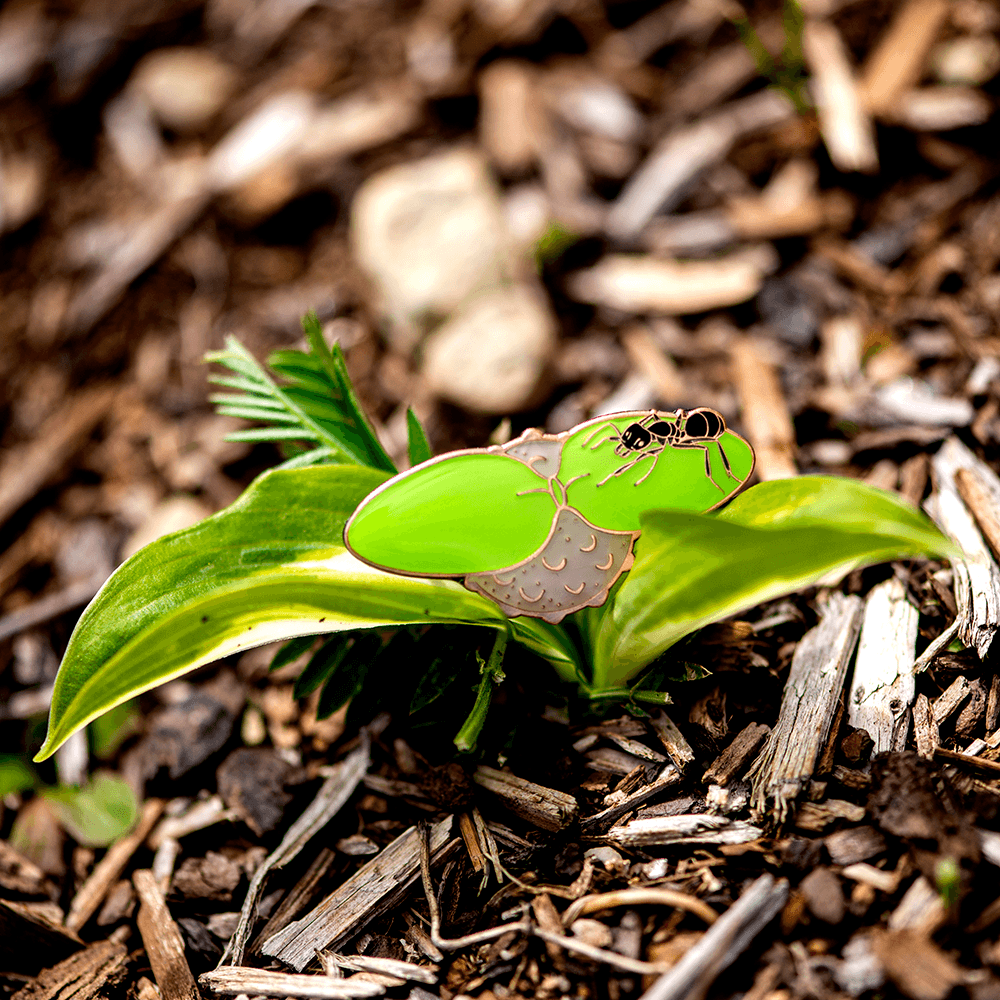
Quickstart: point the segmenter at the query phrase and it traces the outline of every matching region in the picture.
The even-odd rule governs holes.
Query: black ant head
[[[684,429],[689,438],[704,440],[717,440],[726,430],[726,425],[722,416],[711,408],[701,407],[688,412],[685,421]]]
[[[622,434],[619,447],[624,446],[625,451],[638,451],[646,447],[652,439],[650,432],[639,423],[631,423]]]

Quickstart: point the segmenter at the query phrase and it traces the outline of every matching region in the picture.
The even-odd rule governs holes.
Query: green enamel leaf
[[[348,525],[346,539],[351,551],[366,562],[399,572],[433,576],[455,576],[501,569],[512,565],[531,555],[545,543],[557,508],[544,480],[521,461],[506,455],[479,451],[441,456],[395,478],[364,501]]]
[[[410,623],[461,622],[504,628],[509,624],[495,604],[452,581],[407,578],[382,572],[355,560],[342,545],[343,526],[356,506],[388,474],[359,466],[339,465],[273,471],[260,477],[232,506],[196,526],[158,540],[132,557],[114,573],[81,617],[69,643],[54,689],[47,737],[37,759],[49,757],[74,731],[124,701],[208,662],[262,644],[303,635]],[[574,678],[579,658],[564,631],[539,621],[509,623],[515,638],[552,662],[564,677]]]
[[[567,486],[567,503],[579,510],[593,525],[616,530],[637,530],[641,513],[651,509],[671,509],[704,512],[716,506],[730,496],[745,483],[753,469],[753,452],[749,445],[733,432],[725,431],[719,439],[692,447],[662,446],[654,439],[647,448],[618,454],[614,449],[622,434],[644,414],[625,414],[601,421],[589,421],[564,442],[559,479]],[[726,470],[722,456],[723,450],[729,462],[731,475]],[[710,465],[711,477],[706,474],[706,455]]]
[[[593,689],[598,692],[619,686],[684,636],[706,624],[860,566],[923,555],[954,556],[954,547],[923,515],[895,496],[852,480],[827,477],[803,477],[760,484],[740,495],[718,516],[655,510],[641,517],[643,533],[636,546],[636,563],[610,605],[601,610],[599,623],[590,622],[594,669]]]

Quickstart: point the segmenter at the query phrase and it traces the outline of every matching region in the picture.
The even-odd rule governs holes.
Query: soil
[[[342,345],[359,395],[394,459],[406,456],[406,406],[417,408],[436,453],[506,440],[535,425],[557,433],[602,411],[711,406],[756,447],[760,480],[809,472],[855,477],[932,508],[949,488],[971,527],[969,595],[960,569],[926,559],[855,571],[835,586],[797,593],[700,632],[678,653],[666,710],[595,709],[571,697],[528,656],[513,652],[476,755],[458,755],[451,743],[463,710],[419,726],[388,692],[317,720],[317,695],[292,696],[301,662],[268,673],[273,645],[207,668],[141,696],[133,712],[34,773],[0,804],[0,991],[20,997],[367,996],[741,998],[1000,997],[1000,677],[991,643],[1000,624],[994,474],[1000,467],[1000,208],[996,143],[1000,10],[991,0],[813,0],[797,5],[575,0],[287,3],[186,0],[46,4],[22,0],[0,9],[0,370],[4,388],[0,481],[0,782],[41,746],[52,681],[76,618],[111,570],[144,543],[224,508],[280,456],[272,445],[225,442],[240,421],[213,413],[203,356],[233,334],[257,356],[301,343],[300,316],[311,308]],[[360,251],[356,197],[377,174],[470,149],[508,242],[484,266],[532,296],[516,381],[503,361],[504,329],[480,339],[490,393],[470,398],[428,345],[466,306],[456,300],[400,319],[383,274]],[[892,710],[892,734],[853,723],[857,632],[884,595],[898,594],[916,622],[908,647],[885,617],[867,635],[904,676],[940,636]],[[123,777],[143,804],[138,828],[108,846],[92,846],[39,789],[104,772]],[[255,875],[305,810],[327,803],[337,786],[347,799],[266,878],[239,968],[309,975],[309,981],[213,980]],[[797,704],[789,673],[812,669],[828,681],[812,703],[820,728],[782,737],[808,757],[787,789],[767,761]],[[327,901],[338,932],[317,931],[301,969],[274,942],[311,925]]]

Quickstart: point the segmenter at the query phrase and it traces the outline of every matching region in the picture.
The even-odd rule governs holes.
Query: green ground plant
[[[286,461],[257,478],[234,504],[193,527],[157,540],[119,567],[81,617],[72,635],[55,684],[47,737],[36,759],[49,757],[72,733],[137,695],[205,664],[266,643],[284,641],[273,667],[309,655],[295,688],[301,697],[320,689],[319,712],[327,715],[350,701],[357,712],[378,710],[390,675],[404,686],[411,714],[445,721],[465,751],[474,748],[494,691],[503,678],[503,654],[508,640],[551,665],[560,679],[591,701],[668,702],[661,659],[671,647],[703,626],[819,582],[835,581],[856,567],[925,555],[952,555],[953,547],[928,519],[894,495],[850,479],[813,476],[761,483],[746,490],[719,512],[699,515],[670,509],[670,498],[642,515],[634,565],[602,606],[575,613],[556,626],[532,617],[507,618],[495,603],[452,580],[400,576],[374,569],[353,558],[343,545],[344,526],[361,501],[396,471],[354,395],[340,349],[327,345],[312,315],[303,322],[308,350],[276,352],[263,368],[236,340],[208,358],[231,372],[212,380],[233,391],[214,398],[220,412],[261,422],[264,426],[231,435],[234,440],[278,442]],[[414,464],[431,456],[426,436],[412,412],[409,417],[409,457]],[[493,629],[492,653],[480,640]]]

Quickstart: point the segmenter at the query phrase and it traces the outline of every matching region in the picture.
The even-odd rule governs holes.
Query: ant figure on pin
[[[683,449],[697,448],[704,452],[706,477],[721,490],[712,475],[708,443],[716,441],[727,475],[735,479],[727,456],[719,440],[727,429],[723,417],[710,407],[701,407],[688,411],[682,409],[675,411],[676,421],[665,421],[654,411],[640,421],[631,423],[622,433],[610,422],[601,426],[584,441],[584,446],[609,426],[615,432],[590,447],[594,451],[607,441],[616,441],[614,452],[623,457],[631,453],[636,454],[632,460],[610,473],[597,484],[602,485],[610,479],[621,475],[644,459],[654,458],[648,470],[634,485],[640,485],[654,470],[660,454],[668,447]]]

